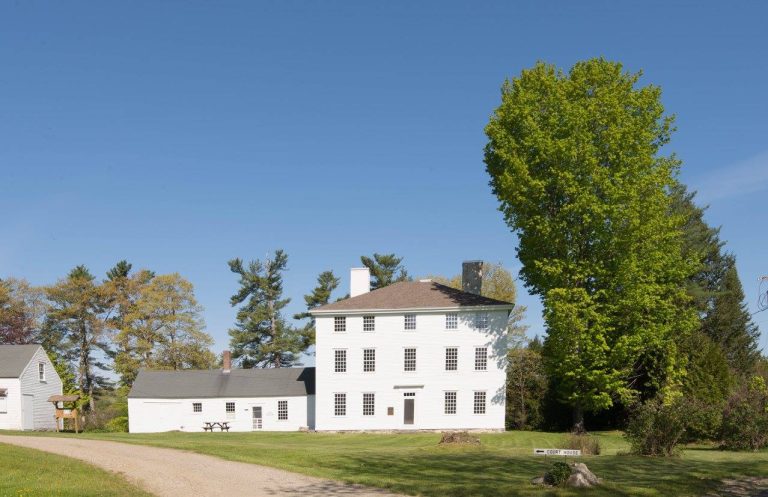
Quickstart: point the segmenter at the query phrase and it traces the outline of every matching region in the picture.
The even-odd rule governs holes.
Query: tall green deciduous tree
[[[110,305],[110,298],[102,285],[98,284],[86,267],[81,265],[74,268],[67,277],[45,290],[51,306],[48,315],[48,327],[60,335],[71,355],[76,361],[76,375],[78,388],[81,394],[87,396],[89,408],[92,412],[95,408],[94,395],[97,389],[111,384],[108,378],[101,373],[110,369],[103,359],[111,353],[107,330],[113,309]]]
[[[304,326],[304,331],[309,345],[313,345],[315,342],[316,329],[315,331],[315,320],[312,316],[309,311],[329,303],[332,293],[340,285],[340,279],[335,276],[333,272],[329,271],[323,271],[318,277],[316,286],[311,293],[304,296],[307,311],[293,315],[295,320],[309,319],[309,322]]]
[[[541,62],[502,86],[502,101],[486,128],[485,163],[507,224],[519,237],[517,254],[522,264],[521,277],[529,291],[542,297],[547,328],[544,356],[559,397],[573,408],[575,430],[583,430],[584,412],[606,410],[617,400],[629,401],[641,391],[676,388],[684,368],[674,337],[690,333],[696,323],[696,315],[688,310],[684,281],[694,270],[692,261],[684,259],[681,247],[682,216],[670,215],[670,190],[675,184],[680,161],[659,154],[660,148],[669,141],[673,118],[664,115],[658,86],[638,87],[639,74],[626,73],[620,64],[598,58],[577,63],[567,74]]]
[[[394,253],[390,254],[382,254],[374,253],[373,257],[361,256],[361,263],[370,270],[371,278],[371,290],[375,290],[397,282],[406,281],[410,279],[405,268],[402,264],[402,257],[397,257]]]
[[[121,376],[121,383],[125,386],[131,386],[140,368],[167,370],[196,369],[206,369],[214,366],[216,359],[210,348],[214,341],[204,330],[205,325],[200,313],[202,309],[195,298],[193,285],[177,273],[156,276],[146,271],[140,271],[132,276],[125,276],[119,287],[130,297],[120,301],[125,302],[115,340],[118,350],[115,359],[115,369]]]
[[[288,324],[282,315],[282,310],[291,300],[283,297],[282,274],[286,269],[288,258],[283,250],[277,250],[272,258],[265,261],[253,260],[246,267],[240,258],[229,261],[230,270],[239,275],[240,290],[229,299],[232,306],[243,304],[238,310],[236,326],[229,331],[233,357],[244,367],[290,367],[298,361],[299,354],[309,347],[309,337],[304,329],[295,329]]]

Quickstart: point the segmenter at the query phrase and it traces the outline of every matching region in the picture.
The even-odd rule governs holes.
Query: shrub
[[[108,421],[105,426],[105,429],[110,432],[128,432],[128,416],[118,416]]]
[[[549,485],[556,486],[563,485],[571,475],[571,468],[566,462],[555,462],[548,471],[544,474],[544,482]]]
[[[755,376],[748,383],[737,390],[729,399],[723,414],[723,419],[721,435],[724,448],[731,450],[757,450],[768,447],[768,387],[763,377]]]
[[[595,437],[584,434],[580,434],[572,433],[566,437],[563,443],[564,448],[576,450],[581,450],[582,455],[599,455],[601,451],[599,440]]]
[[[674,401],[666,402],[661,398],[655,398],[638,405],[632,412],[625,434],[631,446],[631,453],[640,455],[659,456],[669,456],[676,455],[678,446],[686,432],[689,416],[688,403],[681,399]]]

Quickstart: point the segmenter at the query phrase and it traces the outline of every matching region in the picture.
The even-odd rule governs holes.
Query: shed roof
[[[340,311],[382,310],[415,309],[441,309],[471,307],[489,307],[512,308],[513,304],[456,289],[430,280],[408,281],[400,282],[350,298],[322,306],[310,312],[314,313],[328,313]]]
[[[315,391],[315,367],[306,368],[234,369],[228,373],[218,370],[151,371],[145,370],[140,371],[129,393],[128,398],[157,398],[164,399],[268,397],[313,395]]]
[[[27,344],[25,345],[0,345],[0,378],[16,378],[20,377],[26,366],[30,362],[41,345],[37,344]]]

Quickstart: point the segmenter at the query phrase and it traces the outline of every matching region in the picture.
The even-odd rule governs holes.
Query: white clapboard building
[[[29,345],[0,345],[0,430],[53,430],[57,427],[54,417],[55,407],[48,400],[52,395],[62,395],[62,382],[42,346],[35,344]]]
[[[231,369],[229,355],[225,353],[224,370],[184,371],[140,371],[128,396],[130,432],[202,431],[206,423],[227,421],[231,431],[295,431],[303,428],[333,431],[382,430],[441,430],[445,429],[504,430],[505,422],[506,333],[512,304],[481,296],[482,262],[464,262],[461,291],[429,280],[399,282],[371,292],[368,268],[351,269],[350,297],[312,310],[316,325],[315,368]]]
[[[472,429],[503,430],[505,425],[506,333],[512,304],[480,296],[482,262],[464,262],[462,274],[463,291],[428,280],[400,282],[370,292],[368,268],[352,269],[350,298],[323,306],[311,312],[316,321],[316,430],[343,430]]]

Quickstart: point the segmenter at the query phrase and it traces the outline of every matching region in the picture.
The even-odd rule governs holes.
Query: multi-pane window
[[[202,411],[202,403],[196,402],[194,403],[192,403],[192,407],[193,413],[201,413]]]
[[[225,408],[226,414],[228,418],[233,418],[235,415],[235,402],[226,402],[225,404]]]
[[[457,329],[458,327],[458,313],[447,313],[445,316],[445,328],[448,329]]]
[[[345,332],[346,330],[346,317],[342,316],[338,316],[334,317],[334,331],[337,332]]]
[[[279,400],[278,403],[278,420],[287,420],[288,418],[288,401],[286,400]]]
[[[488,328],[489,318],[488,313],[481,313],[483,312],[475,314],[475,328],[479,330],[487,330]]]
[[[474,394],[474,414],[486,414],[486,391],[475,391]]]
[[[376,368],[376,349],[363,349],[363,372],[375,372]]]
[[[404,317],[404,329],[407,330],[415,330],[416,328],[416,315],[414,314],[405,314]]]
[[[337,373],[345,373],[347,370],[347,351],[344,349],[335,349],[334,352],[334,371]]]
[[[444,394],[444,414],[456,414],[457,410],[457,391],[445,391]]]
[[[375,316],[363,316],[363,331],[370,332],[375,331]]]
[[[488,360],[487,355],[487,347],[476,347],[475,350],[475,371],[487,371],[487,364]]]
[[[416,348],[404,348],[404,371],[416,371]]]
[[[456,371],[458,364],[458,348],[454,347],[449,347],[445,349],[445,371]]]
[[[346,393],[334,393],[334,416],[346,416]]]
[[[38,371],[39,381],[43,382],[46,381],[45,372],[45,363],[41,362],[39,363],[38,364]]]
[[[363,393],[363,416],[373,416],[375,412],[375,393]]]

